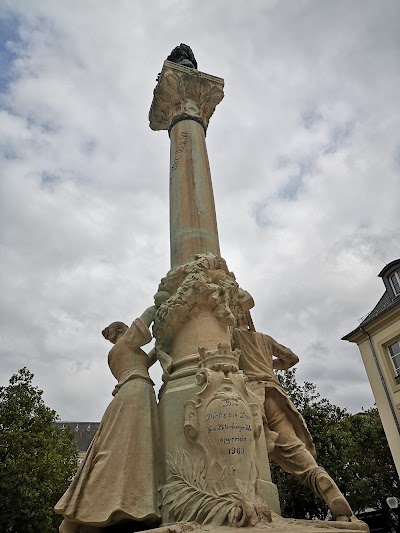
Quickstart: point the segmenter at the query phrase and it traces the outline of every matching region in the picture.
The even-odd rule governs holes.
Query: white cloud
[[[185,41],[193,47],[200,69],[226,79],[225,97],[211,121],[207,139],[214,186],[222,254],[242,285],[255,296],[255,326],[287,344],[300,355],[299,378],[315,381],[321,394],[354,412],[374,402],[357,348],[340,340],[378,300],[384,287],[376,276],[383,264],[399,256],[399,111],[400,73],[398,25],[400,10],[396,1],[315,2],[185,2],[60,2],[23,0],[4,3],[1,12],[19,32],[7,37],[11,81],[0,86],[0,149],[3,195],[2,263],[3,273],[2,384],[21,366],[27,365],[44,391],[47,402],[65,419],[99,420],[114,384],[106,363],[108,347],[99,332],[115,318],[129,322],[151,303],[159,281],[169,268],[168,199],[169,140],[166,132],[151,132],[147,118],[156,76],[173,46]]]

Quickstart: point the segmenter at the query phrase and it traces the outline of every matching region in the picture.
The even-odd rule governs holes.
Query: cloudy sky
[[[150,305],[160,279],[169,270],[168,190],[169,140],[166,132],[151,132],[147,121],[156,77],[171,49],[181,42],[191,45],[201,70],[225,79],[225,96],[211,120],[207,140],[212,173],[222,254],[242,287],[252,293],[257,304],[252,314],[257,329],[269,334],[299,354],[298,379],[315,382],[321,395],[353,412],[372,405],[373,399],[357,347],[341,340],[376,303],[385,289],[377,275],[385,263],[400,257],[400,33],[400,3],[396,0],[198,1],[0,0],[0,154],[1,192],[1,297],[0,385],[24,365],[32,371],[48,405],[57,410],[63,420],[99,420],[111,397],[114,382],[107,365],[108,345],[100,331],[113,320],[131,321]],[[160,369],[152,368],[153,379],[160,385]]]

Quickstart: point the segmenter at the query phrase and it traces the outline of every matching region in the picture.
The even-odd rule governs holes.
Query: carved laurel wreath
[[[179,451],[175,460],[169,454],[167,462],[170,472],[168,483],[162,488],[162,504],[169,506],[170,513],[176,521],[193,521],[201,524],[226,525],[238,527],[249,525],[254,525],[261,522],[266,523],[271,521],[271,513],[267,505],[262,502],[254,502],[248,499],[240,490],[239,481],[226,474],[226,470],[222,470],[220,480],[206,480],[206,467],[203,457],[193,463],[187,452]]]

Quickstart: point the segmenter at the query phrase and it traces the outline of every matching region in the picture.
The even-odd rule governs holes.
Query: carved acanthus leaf
[[[168,129],[176,118],[183,115],[187,115],[200,119],[206,129],[209,121],[218,103],[224,98],[223,87],[224,83],[222,79],[206,74],[194,69],[166,61],[164,65],[157,85],[154,91],[154,96],[149,115],[151,129],[156,130]]]

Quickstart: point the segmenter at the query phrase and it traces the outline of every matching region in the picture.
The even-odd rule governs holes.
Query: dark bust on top
[[[197,69],[197,62],[191,48],[187,45],[182,43],[173,49],[171,53],[167,58],[167,60],[175,63],[183,65],[188,67]]]

